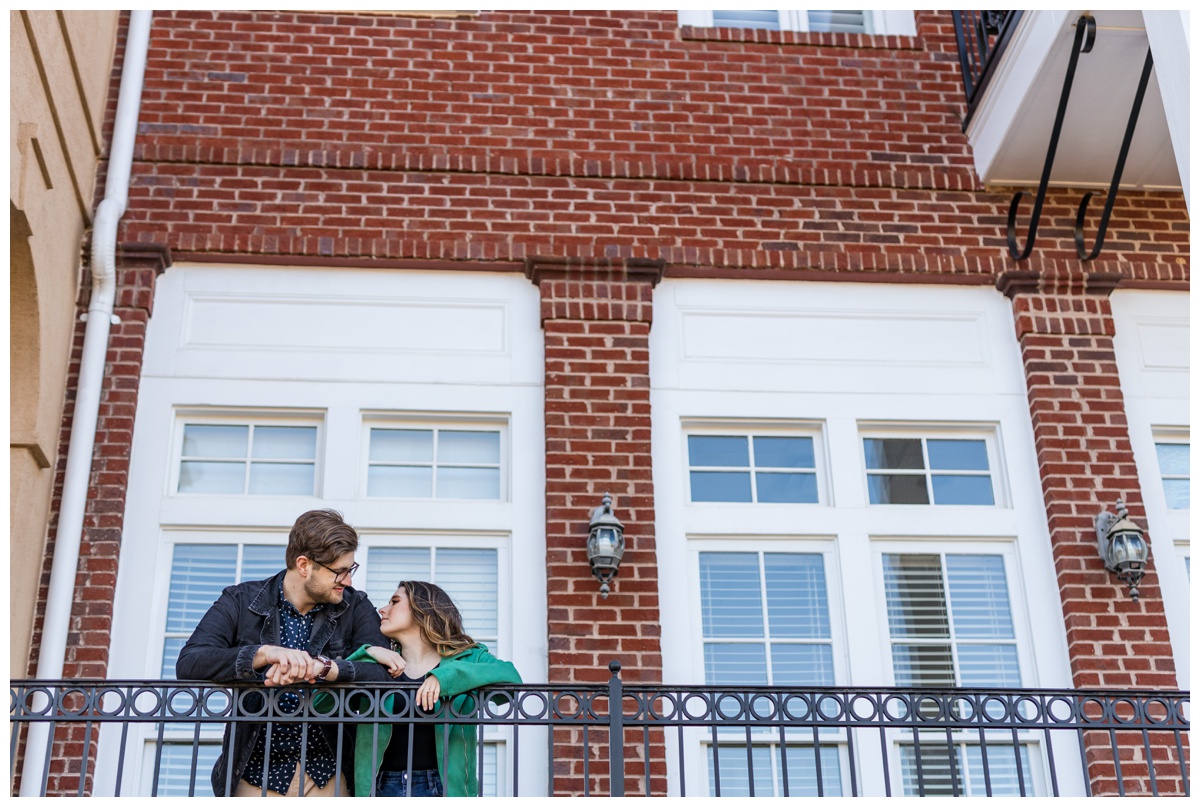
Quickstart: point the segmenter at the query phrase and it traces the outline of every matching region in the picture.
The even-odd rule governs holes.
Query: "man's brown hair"
[[[298,517],[291,530],[285,557],[287,569],[295,569],[297,559],[302,555],[317,563],[328,566],[341,556],[358,548],[358,536],[355,530],[343,520],[341,513],[331,509],[309,511]]]

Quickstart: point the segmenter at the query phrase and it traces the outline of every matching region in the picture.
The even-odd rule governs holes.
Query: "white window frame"
[[[228,497],[259,499],[272,498],[312,498],[321,496],[324,466],[324,442],[326,430],[325,410],[287,410],[219,409],[186,408],[176,410],[171,449],[170,473],[167,482],[166,496],[179,499],[206,500]],[[316,429],[316,448],[313,460],[314,489],[309,493],[285,494],[255,494],[248,491],[249,466],[254,462],[250,455],[244,459],[247,474],[242,493],[200,493],[182,492],[178,490],[183,454],[184,428],[189,425],[270,426],[307,427]],[[248,451],[253,451],[253,427]]]
[[[744,420],[740,421],[689,421],[684,423],[681,444],[683,453],[682,462],[686,506],[707,508],[720,507],[762,509],[829,506],[832,498],[828,475],[829,465],[823,423],[803,420],[779,422]],[[753,463],[752,437],[796,437],[812,439],[817,490],[817,502],[758,502],[756,473],[758,469]],[[688,440],[689,436],[710,436],[747,437],[752,464],[745,469],[751,474],[751,502],[693,501],[691,493],[691,470],[696,469],[708,470],[711,466],[691,466]],[[731,472],[741,468],[725,468]]]
[[[877,617],[884,649],[884,666],[887,686],[897,686],[892,655],[892,639],[888,620],[883,560],[884,554],[937,555],[942,558],[942,569],[945,576],[945,555],[968,554],[1001,556],[1003,560],[1022,688],[1036,688],[1038,684],[1033,659],[1033,644],[1026,608],[1027,599],[1022,579],[1015,541],[977,538],[950,539],[940,538],[921,539],[915,538],[894,539],[874,537],[871,542],[872,572],[877,599]],[[1032,731],[1018,733],[1017,744],[1029,748],[1030,767],[1033,773],[1034,786],[1027,785],[1027,792],[1046,796],[1046,782],[1050,781],[1044,737]],[[912,745],[912,731],[895,729],[888,732],[889,767],[893,794],[904,794],[901,748]],[[978,745],[978,732],[974,730],[952,731],[952,738],[956,747]],[[957,656],[954,652],[956,687],[960,686]],[[945,731],[935,731],[941,742],[945,742]],[[1056,742],[1056,759],[1061,756]]]
[[[693,680],[705,682],[704,644],[699,559],[700,553],[781,553],[820,555],[823,559],[834,671],[834,686],[842,686],[848,680],[847,641],[836,539],[828,536],[690,535],[687,540],[689,613]],[[684,730],[686,790],[689,795],[709,794],[709,771],[708,756],[713,734],[709,728],[690,728]],[[842,792],[849,793],[849,759],[845,731],[822,733],[822,753],[838,750]],[[778,745],[778,730],[760,729],[751,732],[751,744]],[[739,727],[727,746],[723,741],[721,748],[739,748],[744,754],[745,730]],[[786,737],[788,745],[811,745],[811,732]],[[764,634],[769,630],[764,623]],[[770,641],[764,635],[763,643]]]
[[[509,434],[509,420],[507,416],[449,413],[413,413],[365,411],[361,414],[362,457],[359,472],[358,498],[373,501],[447,502],[460,504],[509,502],[509,479],[510,457]],[[394,429],[405,430],[498,432],[500,447],[498,467],[499,479],[499,496],[495,499],[457,499],[436,496],[424,497],[398,497],[368,496],[368,476],[371,465],[370,454],[371,429]],[[436,495],[436,470],[438,466],[436,452],[428,467],[432,469]],[[490,464],[478,467],[494,467]]]
[[[916,32],[914,15],[912,11],[900,10],[864,10],[865,34],[915,36]],[[782,9],[778,11],[781,30],[809,31],[809,22],[806,10]],[[714,27],[712,10],[678,10],[679,25],[709,28]]]
[[[861,471],[862,499],[870,508],[895,508],[912,511],[918,508],[976,510],[989,510],[995,508],[1009,508],[1011,500],[1006,481],[998,426],[992,423],[859,423],[858,458]],[[980,440],[984,442],[989,466],[987,475],[992,482],[993,504],[937,504],[934,500],[931,477],[935,475],[960,475],[983,476],[981,472],[930,469],[927,443],[929,439],[966,440]],[[930,500],[928,504],[875,504],[870,502],[869,474],[880,469],[867,469],[864,444],[865,439],[921,439],[924,470],[886,470],[887,475],[924,475]]]

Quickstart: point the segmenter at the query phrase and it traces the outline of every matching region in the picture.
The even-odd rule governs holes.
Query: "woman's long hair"
[[[453,655],[476,645],[475,641],[464,632],[461,614],[447,593],[437,585],[422,581],[401,581],[399,585],[407,592],[413,618],[419,626],[422,639],[434,647],[440,656],[445,657]]]

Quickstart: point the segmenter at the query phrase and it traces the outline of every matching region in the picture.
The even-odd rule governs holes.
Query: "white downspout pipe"
[[[104,196],[94,218],[91,263],[92,283],[64,483],[36,675],[37,679],[57,679],[62,677],[74,592],[108,346],[110,326],[116,319],[113,314],[116,288],[115,256],[118,224],[126,209],[133,155],[149,42],[151,11],[132,11],[130,16]],[[40,796],[47,757],[48,724],[33,723],[26,743],[20,796]]]

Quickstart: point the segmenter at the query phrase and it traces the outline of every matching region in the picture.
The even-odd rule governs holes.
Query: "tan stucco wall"
[[[42,563],[74,322],[82,239],[88,226],[106,97],[109,86],[119,11],[11,11],[10,20],[10,454],[10,677],[26,675],[35,604]]]

